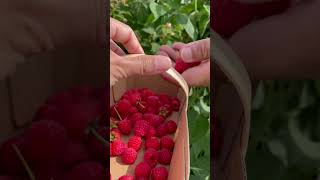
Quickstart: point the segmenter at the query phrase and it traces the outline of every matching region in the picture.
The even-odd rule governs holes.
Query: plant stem
[[[14,144],[12,146],[16,153],[18,157],[21,161],[24,167],[25,167],[28,174],[31,180],[36,180],[34,175],[30,167],[24,158],[18,147]]]
[[[92,127],[89,128],[90,130],[96,138],[100,141],[105,145],[107,146],[108,143],[107,140],[106,140],[98,134],[96,130]]]

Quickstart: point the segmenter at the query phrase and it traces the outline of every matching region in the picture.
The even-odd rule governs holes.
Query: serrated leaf
[[[190,19],[190,17],[187,22],[188,23],[184,25],[184,28],[187,33],[192,40],[196,40],[197,36],[196,38],[196,32],[195,28]]]
[[[154,21],[155,21],[161,16],[165,14],[166,14],[167,11],[166,10],[163,6],[154,2],[150,3],[149,7],[151,11],[154,16]]]

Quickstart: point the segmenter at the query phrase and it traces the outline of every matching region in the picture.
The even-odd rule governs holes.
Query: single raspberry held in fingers
[[[187,63],[182,60],[183,59],[178,58],[177,60],[176,58],[175,65],[175,69],[181,74],[188,69],[199,65],[202,62],[197,62]]]
[[[160,139],[161,149],[167,149],[171,151],[173,150],[174,146],[174,142],[172,138],[168,136],[164,136]]]
[[[26,155],[28,159],[32,160],[32,163],[43,166],[48,165],[57,164],[55,163],[61,162],[64,152],[67,146],[68,140],[66,129],[61,125],[55,121],[45,120],[34,122],[30,128],[26,130],[25,134],[26,146]]]
[[[146,139],[145,144],[145,149],[147,149],[151,148],[157,150],[159,150],[160,146],[160,143],[158,139],[159,138],[153,137]]]
[[[129,119],[130,120],[132,125],[134,126],[136,122],[136,121],[141,120],[142,120],[143,115],[141,114],[143,113],[138,112],[134,113],[131,117],[130,115]]]
[[[146,139],[157,136],[157,133],[154,127],[150,126],[149,130],[146,136],[145,135]]]
[[[142,145],[142,141],[141,137],[137,136],[133,136],[129,139],[128,143],[128,147],[131,148],[135,149],[133,150],[139,151]]]
[[[148,133],[150,126],[148,122],[144,120],[141,120],[137,121],[134,127],[134,134],[137,136],[143,137],[146,136],[147,132]]]
[[[178,112],[180,108],[180,101],[177,97],[173,97],[175,98],[172,98],[171,103],[172,110]]]
[[[167,135],[167,130],[165,124],[160,125],[157,129],[157,136],[160,137]]]
[[[155,167],[157,165],[158,161],[158,153],[155,149],[151,148],[150,148],[146,150],[144,154],[144,161],[148,163],[151,168]]]
[[[171,161],[172,155],[172,153],[167,149],[162,149],[159,153],[159,155],[158,162],[163,165],[169,165]]]
[[[133,164],[135,161],[137,157],[137,151],[136,151],[132,148],[126,148],[122,154],[121,157],[122,162],[126,164]]]
[[[123,176],[122,176],[118,179],[121,180],[134,180],[134,177],[130,175],[125,175]]]
[[[120,121],[119,121],[117,125],[119,129],[122,134],[126,135],[130,134],[131,130],[131,122],[127,119],[126,118],[124,119]]]
[[[135,178],[143,177],[145,178],[149,178],[150,173],[151,169],[151,167],[147,164],[149,163],[143,162],[139,163],[135,168]]]
[[[170,120],[166,122],[165,125],[167,133],[172,134],[176,132],[177,126],[176,122],[172,120]]]
[[[167,180],[168,178],[168,171],[165,167],[161,166],[162,167],[157,167],[151,170],[151,180]]]
[[[115,140],[117,141],[113,141],[112,144],[112,155],[117,156],[121,155],[124,151],[126,148],[126,144],[121,140]]]
[[[105,172],[103,167],[100,163],[94,162],[84,162],[72,168],[70,171],[63,175],[63,180],[104,180],[107,178],[107,174]]]

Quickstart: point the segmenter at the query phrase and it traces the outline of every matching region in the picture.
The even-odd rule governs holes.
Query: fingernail
[[[181,52],[181,58],[186,61],[189,62],[187,61],[192,61],[192,51],[190,47],[186,47],[182,49]]]
[[[155,66],[155,70],[160,72],[168,70],[171,66],[171,61],[168,57],[164,56],[156,56],[154,64]]]

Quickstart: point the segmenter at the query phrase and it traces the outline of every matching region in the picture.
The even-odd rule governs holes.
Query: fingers
[[[206,38],[208,39],[199,40],[199,41],[192,42],[186,45],[180,49],[180,56],[185,62],[189,62],[202,61],[210,58],[210,38]]]
[[[138,54],[142,54],[144,53],[143,49],[140,44],[136,36],[133,31],[129,26],[118,21],[114,19],[110,18],[110,39],[111,39],[116,42],[123,44],[128,51],[129,53]]]
[[[210,86],[210,62],[209,60],[206,62],[202,63],[198,66],[191,68],[182,73],[183,78],[185,79],[189,86],[204,87]]]
[[[173,44],[172,47],[174,49],[179,51],[181,48],[185,46],[185,43],[179,42],[177,42]]]
[[[124,57],[124,61],[122,61],[123,67],[125,71],[126,71],[128,76],[135,75],[146,75],[157,74],[162,73],[169,69],[172,65],[171,61],[168,57],[159,55],[138,55],[140,56],[130,57]]]
[[[174,60],[177,60],[175,59],[179,58],[179,52],[175,50],[167,45],[162,45],[164,46],[161,46],[159,50],[161,52],[165,52],[163,53],[169,55],[167,56]]]
[[[120,56],[124,56],[125,54],[125,52],[112,40],[110,40],[110,48],[112,51]]]

